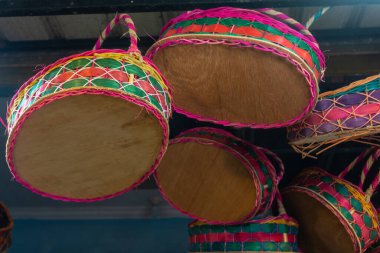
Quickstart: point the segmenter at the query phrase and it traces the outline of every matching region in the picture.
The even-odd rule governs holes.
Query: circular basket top
[[[132,96],[154,107],[167,121],[171,114],[171,97],[167,82],[160,72],[148,58],[135,55],[126,51],[117,49],[110,50],[106,49],[89,51],[63,58],[44,68],[22,85],[9,104],[7,113],[8,131],[10,133],[17,122],[30,107],[44,98],[59,92],[64,92],[73,89],[87,89],[110,90]]]
[[[215,41],[222,40],[231,41],[235,41],[235,45],[231,43],[232,46],[237,46],[237,41],[248,41],[257,39],[266,41],[275,46],[280,46],[288,49],[289,53],[300,56],[308,65],[317,79],[322,75],[325,67],[323,54],[319,47],[315,39],[308,30],[296,21],[279,12],[265,9],[253,10],[229,7],[221,7],[213,9],[203,10],[198,9],[184,13],[168,22],[161,31],[159,40],[147,52],[148,57],[152,58],[155,53],[161,48],[178,43],[184,43],[186,39],[189,43],[195,43],[215,39]],[[291,22],[286,22],[291,19]]]
[[[318,93],[318,81],[323,75],[325,67],[324,57],[317,44],[314,37],[299,23],[283,14],[274,11],[250,10],[226,7],[207,10],[196,10],[185,13],[170,21],[162,30],[159,40],[148,50],[147,54],[163,72],[173,88],[173,95],[175,99],[173,106],[176,111],[198,120],[212,122],[227,126],[261,128],[271,128],[288,126],[298,121],[313,109]],[[288,96],[294,98],[290,102]],[[272,73],[283,73],[278,75]],[[284,93],[285,88],[288,92]]]
[[[303,171],[299,174],[291,185],[283,190],[284,195],[294,196],[291,194],[297,192],[305,193],[322,204],[329,209],[332,214],[334,214],[350,235],[354,244],[354,252],[364,252],[372,243],[378,239],[380,229],[376,210],[372,204],[368,202],[364,193],[356,186],[347,181],[318,168],[311,168]],[[287,206],[286,201],[284,206]]]
[[[273,201],[277,183],[282,176],[282,167],[278,177],[273,165],[264,152],[260,148],[249,145],[225,131],[212,128],[196,128],[184,132],[171,141],[165,156],[155,173],[156,182],[165,199],[176,208],[190,217],[212,224],[232,224],[246,220],[261,211],[267,210]],[[274,162],[283,164],[278,160]]]
[[[210,225],[195,221],[189,224],[189,228],[190,252],[268,252],[299,252],[297,241],[298,227],[297,221],[285,214],[277,216],[271,216],[258,219],[254,219],[238,225]]]

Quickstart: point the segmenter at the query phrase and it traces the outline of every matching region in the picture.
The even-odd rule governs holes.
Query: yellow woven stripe
[[[153,77],[161,84],[164,89],[169,90],[165,83],[160,74],[152,67],[136,58],[132,57],[128,54],[118,53],[95,53],[94,55],[84,56],[75,57],[68,60],[51,68],[33,80],[30,84],[20,91],[18,97],[14,101],[14,102],[8,111],[10,112],[14,110],[28,91],[45,75],[52,71],[65,65],[72,61],[85,58],[89,59],[98,58],[111,58],[129,63],[137,66],[141,68],[144,72],[148,73]],[[8,117],[11,115],[9,113]],[[170,98],[170,94],[168,94]]]

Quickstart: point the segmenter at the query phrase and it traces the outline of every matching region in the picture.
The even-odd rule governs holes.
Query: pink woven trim
[[[12,98],[8,106],[7,114],[7,118],[8,118],[11,112],[9,110],[14,102],[15,99],[19,96],[20,92],[32,82],[46,72],[52,68],[53,68],[58,65],[62,64],[74,58],[85,56],[94,56],[95,54],[116,53],[128,55],[130,55],[130,53],[124,50],[120,49],[100,49],[98,50],[92,50],[69,56],[61,59],[45,67],[33,76],[26,82],[21,86]],[[170,97],[173,98],[172,95],[171,88],[169,84],[166,79],[161,72],[150,59],[144,56],[142,56],[143,61],[150,65],[153,69],[154,68],[157,72],[162,78],[168,88],[168,92]]]
[[[174,46],[180,44],[220,44],[230,46],[254,48],[261,51],[270,52],[286,59],[295,66],[300,73],[304,75],[309,85],[309,89],[311,97],[308,105],[304,107],[301,114],[294,118],[285,122],[268,124],[256,123],[243,123],[223,121],[193,113],[185,110],[176,106],[174,100],[172,106],[174,110],[189,117],[200,121],[204,121],[226,126],[231,126],[239,128],[245,127],[256,128],[261,128],[265,129],[270,128],[277,128],[290,126],[302,119],[313,109],[316,103],[318,94],[318,86],[313,78],[307,70],[299,63],[286,54],[279,51],[274,48],[267,47],[262,45],[255,44],[242,40],[232,38],[229,40],[219,40],[209,39],[205,40],[201,39],[179,39],[174,38],[165,41],[162,45],[154,44],[147,53],[147,57],[153,59],[153,58],[157,51],[169,46]]]
[[[140,184],[152,174],[157,167],[163,156],[167,148],[169,136],[169,130],[168,123],[162,114],[158,113],[155,108],[144,101],[133,96],[114,91],[90,88],[82,88],[80,89],[73,89],[53,94],[44,98],[30,107],[22,116],[9,135],[7,146],[6,159],[11,172],[16,181],[17,181],[22,185],[33,192],[45,197],[57,200],[76,202],[93,202],[115,197],[131,190]],[[17,136],[24,122],[33,112],[38,110],[44,106],[49,104],[57,100],[70,96],[83,95],[81,94],[100,95],[114,97],[136,104],[144,108],[155,116],[158,120],[163,130],[164,137],[163,137],[161,149],[155,161],[150,170],[145,173],[140,180],[123,190],[112,194],[100,197],[85,199],[68,198],[62,196],[58,196],[41,191],[35,188],[19,176],[13,162],[13,152]]]
[[[326,199],[322,196],[310,190],[310,189],[299,186],[292,186],[285,188],[283,191],[284,193],[289,192],[301,192],[306,194],[313,198],[322,204],[332,212],[339,220],[346,230],[346,231],[349,235],[354,245],[354,251],[362,253],[363,252],[361,249],[360,238],[357,237],[356,234],[351,226],[349,226],[347,221]]]
[[[269,25],[285,33],[293,35],[303,40],[314,50],[318,57],[319,61],[321,65],[321,69],[324,69],[324,64],[325,60],[324,56],[322,52],[319,48],[314,37],[305,35],[284,23],[273,18],[272,17],[258,11],[238,8],[228,7],[220,7],[212,9],[202,10],[198,9],[184,13],[176,18],[170,20],[162,29],[160,33],[160,36],[170,27],[177,23],[188,20],[191,20],[208,17],[211,18],[238,18],[248,20],[253,22],[254,21]]]
[[[157,171],[153,174],[159,191],[165,200],[172,206],[177,210],[191,218],[201,221],[208,224],[219,225],[217,224],[233,225],[240,224],[240,223],[253,217],[260,211],[262,201],[260,192],[261,188],[260,185],[260,181],[257,174],[256,174],[255,170],[243,156],[232,148],[226,145],[211,140],[199,138],[185,137],[179,137],[181,138],[172,139],[168,145],[179,143],[195,142],[197,143],[211,145],[215,146],[224,150],[231,154],[241,162],[242,162],[252,177],[253,182],[256,190],[256,200],[251,210],[242,220],[238,221],[229,222],[217,221],[212,221],[205,218],[199,217],[184,210],[178,206],[172,201],[169,198],[165,193],[158,179]]]

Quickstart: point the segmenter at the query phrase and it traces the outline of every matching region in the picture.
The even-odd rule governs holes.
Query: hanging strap
[[[331,7],[325,7],[321,9],[309,18],[309,19],[306,23],[306,25],[305,25],[307,29],[309,29],[313,23],[326,13]]]
[[[130,39],[130,46],[128,50],[129,53],[134,53],[140,56],[141,56],[141,53],[137,46],[138,36],[137,37],[135,26],[131,18],[128,14],[116,14],[116,16],[114,17],[103,31],[99,37],[93,48],[95,50],[101,49],[101,47],[104,41],[111,32],[114,27],[121,22],[122,22],[127,26]]]
[[[376,148],[372,147],[363,152],[350,163],[339,175],[340,179],[344,177],[351,171],[356,167],[365,159],[367,159],[361,171],[361,173],[359,187],[363,190],[364,183],[370,170],[372,169],[374,164],[380,157],[380,148]],[[379,185],[380,177],[380,169],[374,178],[365,192],[365,197],[367,202],[369,202],[374,192],[378,186]]]

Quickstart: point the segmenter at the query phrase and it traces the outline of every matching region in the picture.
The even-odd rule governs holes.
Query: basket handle
[[[373,148],[369,148],[364,151],[351,162],[338,176],[338,177],[343,178],[359,163],[369,155],[373,150]]]
[[[127,26],[129,35],[130,37],[130,46],[127,52],[134,53],[141,55],[141,53],[137,46],[137,43],[138,37],[136,33],[136,29],[134,24],[131,18],[128,14],[116,14],[114,18],[113,18],[102,32],[98,39],[93,48],[93,50],[97,50],[100,49],[104,41],[110,33],[115,26],[122,21]]]
[[[274,166],[280,169],[278,171],[275,167],[275,171],[277,175],[277,179],[276,177],[277,183],[276,181],[277,185],[281,180],[283,177],[285,169],[284,170],[284,165],[281,159],[273,152],[265,148],[260,147],[256,147],[260,150],[265,154],[270,156],[272,157],[274,161],[276,161],[278,166]]]
[[[359,186],[362,190],[363,189],[364,183],[367,177],[367,175],[373,166],[373,165],[380,157],[380,148],[373,148],[373,147],[368,149],[363,152],[350,163],[339,175],[339,177],[343,177],[362,161],[363,159],[368,158],[362,170],[360,180]],[[380,169],[379,171],[374,178],[365,192],[365,197],[367,202],[369,202],[374,192],[378,186],[380,181]]]

